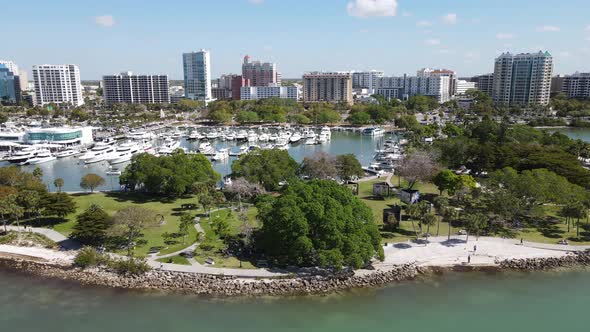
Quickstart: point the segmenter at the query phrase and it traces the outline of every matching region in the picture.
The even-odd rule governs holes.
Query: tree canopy
[[[295,177],[299,168],[299,164],[289,155],[288,151],[275,149],[268,150],[258,150],[242,156],[232,164],[232,175],[235,177],[243,177],[251,182],[261,184],[267,190],[271,191],[279,189],[281,181],[285,181]]]

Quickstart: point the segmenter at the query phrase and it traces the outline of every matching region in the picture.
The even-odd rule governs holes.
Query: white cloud
[[[417,21],[416,26],[421,27],[428,27],[433,25],[432,22],[424,20],[418,22]]]
[[[265,1],[263,0],[248,0],[248,2],[252,3],[250,4],[258,5],[263,3]]]
[[[113,16],[111,15],[102,15],[104,16],[99,16],[95,17],[95,22],[98,26],[105,27],[111,27],[115,25],[115,21]]]
[[[560,28],[556,26],[547,25],[543,26],[537,27],[537,31],[540,32],[556,32],[560,31]]]
[[[450,13],[442,17],[443,22],[447,23],[448,24],[456,24],[458,20],[457,14],[455,13]]]
[[[497,35],[496,33],[496,38],[500,40],[514,39],[516,37],[513,34],[509,33],[498,33]]]
[[[397,10],[398,5],[397,0],[353,0],[347,3],[347,11],[350,16],[361,17],[369,17],[376,16],[387,17],[396,16]]]
[[[429,39],[425,40],[425,42],[427,45],[440,45],[441,43],[440,39]]]

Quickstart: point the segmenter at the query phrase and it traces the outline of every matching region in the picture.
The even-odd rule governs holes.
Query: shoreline
[[[0,253],[0,269],[11,272],[43,279],[47,278],[76,283],[83,286],[93,286],[127,290],[167,292],[190,295],[205,295],[223,297],[246,296],[285,296],[322,295],[356,289],[377,288],[401,282],[414,280],[423,276],[441,275],[448,272],[484,272],[493,273],[515,271],[525,272],[548,271],[566,268],[590,267],[590,251],[579,251],[557,256],[508,259],[490,264],[421,265],[416,263],[409,263],[389,266],[387,271],[378,267],[373,270],[365,270],[328,276],[305,276],[274,278],[245,278],[230,276],[170,271],[152,270],[143,275],[120,275],[102,268],[81,269],[63,261],[48,261],[41,258],[17,254]]]

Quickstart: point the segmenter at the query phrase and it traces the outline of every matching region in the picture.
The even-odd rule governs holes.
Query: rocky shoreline
[[[171,291],[186,294],[212,295],[219,296],[258,295],[290,295],[325,294],[349,289],[378,287],[391,283],[414,279],[423,274],[441,274],[447,271],[496,271],[509,270],[528,271],[547,270],[568,267],[590,266],[590,252],[581,252],[561,257],[551,258],[538,258],[506,260],[495,266],[474,266],[464,265],[448,267],[421,267],[411,264],[393,266],[390,271],[372,271],[361,275],[347,274],[326,277],[321,276],[275,279],[244,279],[228,276],[220,276],[153,270],[141,276],[123,276],[107,270],[95,268],[84,270],[70,266],[32,260],[16,257],[0,257],[0,269],[46,278],[52,278],[77,282],[81,284],[126,289]]]

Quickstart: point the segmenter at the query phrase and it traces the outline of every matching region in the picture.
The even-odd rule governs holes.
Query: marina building
[[[44,128],[35,128],[27,129],[25,138],[26,142],[35,144],[42,143],[50,143],[64,145],[88,145],[94,142],[92,131],[92,127],[86,126],[88,127],[66,127]]]
[[[84,104],[84,100],[82,94],[82,89],[80,81],[80,74],[78,66],[72,64],[60,65],[34,65],[32,70],[33,74],[33,79],[35,87],[35,97],[36,105],[44,105],[52,103],[57,104],[62,104],[76,106],[80,106]]]
[[[288,99],[299,100],[299,92],[297,88],[298,87],[290,86],[283,87],[279,86],[268,86],[263,87],[249,86],[241,87],[240,100],[254,100],[265,99],[274,97],[284,99]]]
[[[431,76],[409,76],[405,75],[403,76],[385,77],[379,78],[376,93],[382,96],[388,100],[395,99],[407,100],[409,98],[416,95],[422,95],[434,97],[439,103],[443,103],[449,101],[451,97],[449,94],[450,76],[439,76],[435,75]]]
[[[195,52],[183,53],[183,67],[184,79],[185,97],[193,100],[212,101],[211,73],[210,52],[207,50],[202,50]]]
[[[565,76],[562,83],[561,90],[568,98],[574,98],[585,99],[590,98],[590,73],[581,73],[577,72],[572,75]]]
[[[345,102],[349,104],[353,104],[352,83],[352,73],[348,72],[311,72],[303,75],[303,98],[304,102]]]
[[[250,86],[267,86],[280,85],[281,83],[280,75],[277,70],[277,65],[274,63],[263,63],[259,61],[250,61],[250,57],[246,55],[243,60],[242,67],[242,78],[250,81]]]
[[[549,103],[551,84],[551,79],[553,71],[553,60],[551,55],[547,52],[539,52],[537,53],[526,53],[514,55],[510,53],[504,53],[495,59],[493,85],[492,98],[497,105],[515,106],[546,105]]]
[[[103,76],[103,91],[105,104],[110,105],[118,103],[139,103],[143,104],[148,103],[170,103],[168,75],[135,75],[131,72],[125,72],[118,75],[107,75]]]

